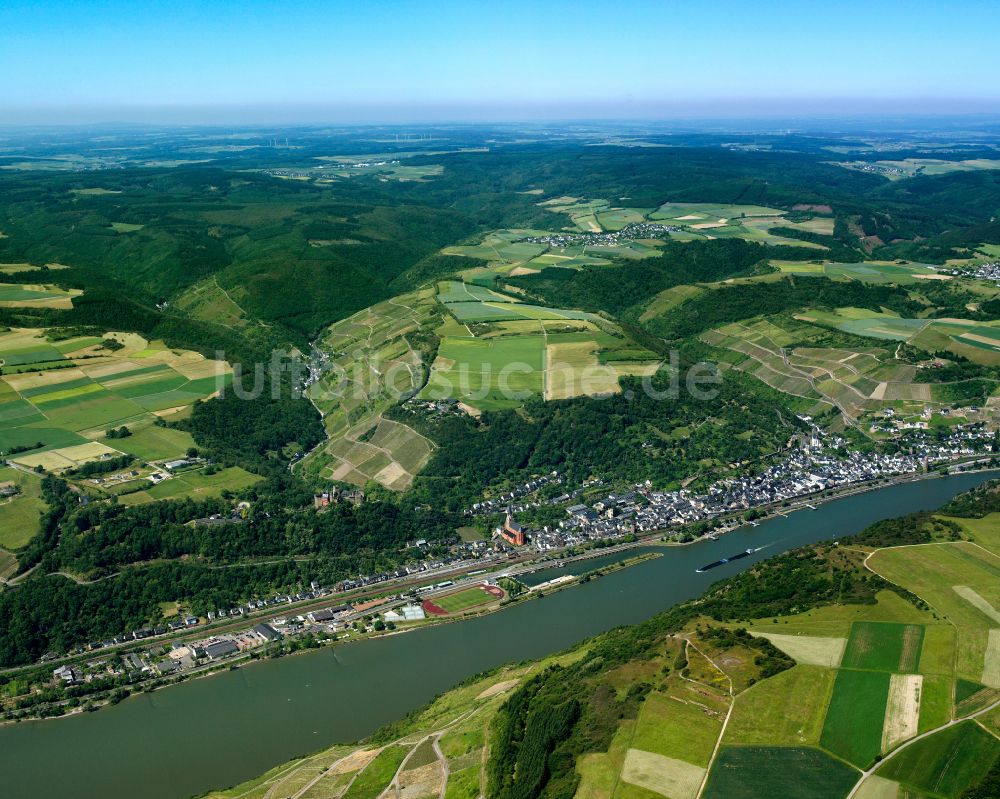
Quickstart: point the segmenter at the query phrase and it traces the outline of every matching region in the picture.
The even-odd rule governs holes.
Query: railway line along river
[[[997,476],[996,472],[951,476],[889,486],[800,511],[689,546],[661,549],[665,555],[552,595],[474,619],[268,661],[129,699],[112,708],[55,720],[22,723],[0,729],[0,771],[5,799],[72,797],[79,799],[178,799],[248,779],[286,760],[337,742],[359,739],[471,675],[507,662],[543,657],[617,625],[639,622],[670,606],[701,594],[709,585],[770,556],[801,545],[855,533],[875,521],[942,505],[952,496]],[[532,583],[599,565],[600,559],[532,574]],[[752,555],[697,574],[698,567],[751,547]],[[634,549],[608,557],[619,559],[637,554]]]

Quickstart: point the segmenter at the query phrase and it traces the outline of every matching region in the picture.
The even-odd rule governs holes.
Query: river
[[[466,677],[507,662],[543,657],[617,625],[638,622],[672,605],[699,595],[712,583],[786,549],[857,532],[873,522],[918,510],[936,508],[958,493],[991,478],[995,473],[962,475],[894,485],[803,510],[686,547],[654,548],[664,555],[581,585],[480,618],[269,661],[128,699],[117,706],[61,719],[22,723],[0,729],[0,794],[7,799],[65,797],[77,799],[177,799],[244,781],[288,759],[337,742],[353,741],[424,703]],[[637,554],[641,548],[532,575],[532,583]],[[752,556],[697,575],[696,568],[750,547],[763,547]]]

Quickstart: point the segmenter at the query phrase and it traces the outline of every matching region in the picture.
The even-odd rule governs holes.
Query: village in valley
[[[247,601],[246,605],[209,611],[204,618],[188,616],[79,648],[73,661],[53,668],[53,679],[67,686],[79,686],[114,678],[136,683],[215,671],[250,657],[280,653],[305,641],[312,647],[365,636],[397,632],[447,616],[494,609],[511,598],[501,583],[527,590],[515,580],[518,573],[543,568],[554,556],[567,560],[591,550],[648,542],[650,534],[667,542],[688,543],[702,537],[712,538],[773,513],[779,514],[887,480],[918,477],[929,470],[982,468],[996,463],[997,433],[981,422],[952,427],[947,435],[932,436],[923,430],[908,430],[895,454],[847,451],[844,439],[812,426],[812,432],[797,439],[784,457],[759,473],[720,480],[703,491],[658,491],[642,482],[620,491],[609,491],[603,480],[593,479],[549,499],[540,499],[540,490],[566,484],[559,472],[539,476],[468,509],[465,514],[473,519],[502,518],[487,538],[453,544],[444,555],[424,556],[429,542],[417,539],[408,546],[415,557],[408,566],[390,572],[356,576],[326,587],[314,583],[301,592]],[[546,505],[564,508],[565,518],[557,524],[532,529],[516,518]],[[362,503],[365,495],[359,489],[333,490],[316,496],[315,507],[324,510],[339,502]],[[204,519],[203,524],[242,524],[246,521],[236,512],[231,518]],[[562,576],[553,583],[562,586],[573,577]],[[414,580],[438,579],[415,587]]]

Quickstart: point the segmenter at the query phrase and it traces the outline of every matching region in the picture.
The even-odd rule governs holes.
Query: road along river
[[[651,548],[664,555],[589,582],[479,618],[268,661],[129,699],[114,707],[62,719],[22,723],[0,729],[0,795],[8,799],[60,797],[79,799],[177,799],[246,780],[288,759],[334,743],[357,740],[471,675],[510,661],[539,658],[618,625],[641,621],[672,605],[699,595],[711,584],[785,550],[854,533],[876,521],[919,510],[936,508],[958,493],[998,475],[994,472],[944,477],[894,485],[837,500],[728,533],[719,539],[683,547]],[[532,583],[601,566],[599,558],[531,574]],[[698,567],[749,548],[762,548],[750,556],[698,574]],[[648,550],[640,548],[609,555],[608,560],[623,559]]]

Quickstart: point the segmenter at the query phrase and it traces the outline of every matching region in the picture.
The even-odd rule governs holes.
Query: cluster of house
[[[310,584],[310,589],[293,594],[278,594],[270,598],[252,599],[238,606],[207,611],[206,623],[243,616],[254,612],[317,599],[336,593],[341,593],[419,574],[429,574],[439,571],[448,571],[472,565],[486,566],[502,556],[487,540],[454,543],[445,555],[422,559],[396,570],[368,575],[361,575],[341,581],[331,587],[321,587],[314,582]],[[87,651],[96,651],[198,627],[204,623],[198,616],[186,616],[158,625],[133,630],[103,641],[94,641],[75,649],[73,654],[82,654]],[[422,550],[429,544],[425,539],[409,543],[408,548]],[[59,655],[50,652],[41,658],[42,662],[53,660]],[[367,609],[362,605],[355,604],[352,609],[356,612]],[[347,605],[336,612],[351,610]],[[309,615],[308,621],[320,622]],[[378,600],[377,605],[386,600]]]
[[[966,270],[954,268],[944,269],[937,270],[942,274],[946,274],[958,276],[974,277],[980,279],[994,282],[1000,286],[1000,261],[991,261],[980,264],[971,272]]]
[[[192,456],[164,462],[163,467],[170,472],[174,472],[200,465],[207,464],[207,459],[195,456]]]
[[[993,261],[982,264],[978,267],[973,274],[977,278],[994,281],[1000,286],[1000,261]]]
[[[851,165],[855,170],[874,174],[900,176],[907,174],[905,170],[899,167],[882,165],[882,164],[860,162]]]
[[[327,491],[314,495],[314,508],[321,510],[338,503],[342,501],[357,505],[363,504],[365,498],[365,494],[363,490],[359,488],[352,488],[346,489],[335,486]]]
[[[247,630],[224,636],[214,636],[195,642],[174,644],[164,659],[162,647],[144,651],[130,652],[122,656],[120,669],[106,658],[83,664],[63,665],[53,670],[53,678],[62,684],[73,685],[89,682],[95,678],[127,674],[164,676],[208,664],[263,645],[281,638],[281,634],[270,624],[261,623]]]
[[[500,512],[511,507],[514,502],[523,497],[536,492],[540,489],[551,484],[563,484],[564,478],[557,471],[553,471],[548,474],[537,477],[506,491],[494,498],[485,499],[481,502],[474,503],[472,507],[465,510],[465,515],[481,515]],[[560,504],[572,498],[569,493],[551,500],[555,504]],[[522,510],[527,508],[515,508],[515,510]],[[578,495],[579,489],[573,493]]]
[[[939,463],[990,452],[996,440],[996,434],[981,422],[956,427],[941,439],[918,431],[904,440],[905,450],[894,453],[868,452],[849,452],[845,455],[834,454],[847,443],[837,436],[824,436],[818,429],[778,463],[760,473],[722,480],[714,484],[702,495],[684,490],[669,492],[652,491],[648,482],[621,494],[611,493],[591,506],[577,504],[567,508],[567,517],[554,528],[532,533],[531,544],[540,551],[559,549],[589,541],[619,538],[629,534],[646,533],[710,519],[727,514],[805,497],[827,490],[868,482],[881,477],[916,473]]]
[[[127,470],[107,475],[90,478],[89,482],[96,486],[109,485],[113,485],[134,480],[140,476],[139,470],[135,469],[129,469]],[[158,478],[152,482],[157,482],[165,477],[156,472]]]
[[[945,417],[963,417],[968,420],[984,419],[984,414],[980,406],[972,405],[971,406],[952,409],[947,407],[925,407],[921,413],[919,419],[899,415],[891,408],[882,411],[875,415],[869,426],[870,432],[891,433],[915,430],[929,430],[930,422],[935,414]],[[983,422],[974,422],[968,427],[955,429],[955,433],[960,439],[966,436],[975,434],[978,438],[977,429],[982,427]]]
[[[451,398],[429,401],[412,398],[404,403],[409,407],[440,415],[462,415],[465,413],[460,404],[459,400]]]
[[[611,232],[555,233],[534,236],[518,239],[517,243],[524,243],[545,244],[549,246],[561,248],[578,245],[599,246],[614,246],[631,240],[658,238],[673,232],[677,232],[681,230],[680,226],[644,222],[629,224],[620,230]]]

